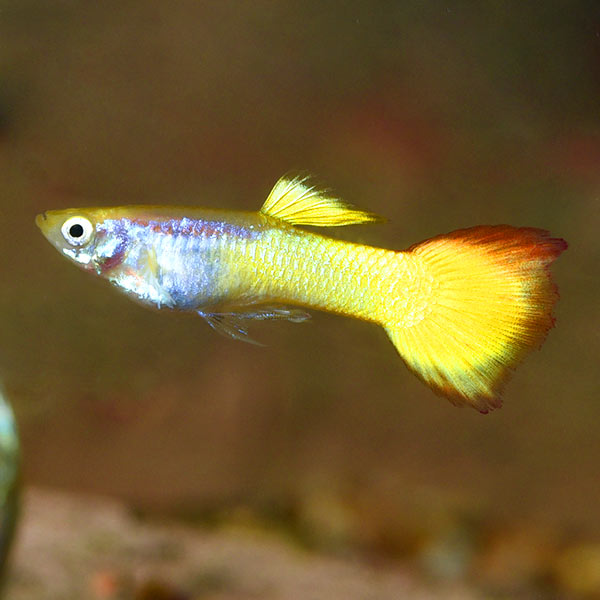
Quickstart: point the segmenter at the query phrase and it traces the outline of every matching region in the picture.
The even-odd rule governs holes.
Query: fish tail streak
[[[559,295],[550,277],[549,266],[567,247],[565,240],[552,238],[547,231],[531,228],[517,228],[501,225],[475,227],[436,237],[411,247],[409,251],[417,265],[420,309],[416,318],[386,324],[387,332],[400,354],[411,370],[435,391],[459,405],[468,404],[485,413],[501,405],[499,391],[508,374],[527,353],[541,345],[553,324],[552,309]]]

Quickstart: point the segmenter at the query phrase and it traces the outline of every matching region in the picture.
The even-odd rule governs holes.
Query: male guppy
[[[540,345],[553,324],[552,309],[558,294],[550,279],[549,266],[567,246],[565,240],[552,238],[544,230],[503,225],[474,227],[438,236],[399,252],[333,239],[295,227],[301,225],[329,227],[380,221],[380,217],[353,207],[312,186],[306,177],[285,177],[278,181],[259,212],[238,212],[185,207],[139,206],[73,209],[45,212],[35,220],[45,236],[61,253],[85,269],[109,280],[126,294],[152,307],[198,312],[217,330],[245,340],[247,319],[287,319],[299,322],[309,317],[299,306],[329,311],[371,321],[383,326],[405,362],[427,385],[456,404],[469,404],[483,412],[501,406],[498,391],[504,378],[526,353]]]

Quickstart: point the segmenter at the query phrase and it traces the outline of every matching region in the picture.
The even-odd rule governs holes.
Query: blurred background
[[[109,496],[135,510],[136,519],[168,519],[202,528],[241,522],[284,535],[293,544],[330,555],[358,557],[392,571],[407,563],[442,586],[463,582],[487,593],[516,597],[600,597],[600,313],[598,306],[600,202],[600,6],[596,0],[559,0],[549,3],[433,1],[173,2],[151,0],[83,1],[0,0],[0,376],[20,424],[24,488]],[[389,224],[336,230],[339,237],[396,249],[457,228],[498,223],[546,228],[570,245],[552,269],[561,294],[556,323],[541,351],[528,357],[505,388],[503,409],[486,416],[441,400],[407,371],[383,331],[369,324],[317,313],[309,324],[258,324],[252,334],[267,346],[257,347],[219,337],[198,317],[149,312],[63,260],[34,227],[34,216],[45,209],[104,204],[183,204],[257,210],[279,176],[292,169],[308,170],[347,201],[389,217]],[[333,598],[322,585],[313,597]]]

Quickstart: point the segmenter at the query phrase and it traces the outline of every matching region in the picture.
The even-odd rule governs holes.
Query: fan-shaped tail
[[[506,376],[529,351],[540,346],[553,323],[552,309],[559,295],[550,278],[549,266],[567,246],[565,240],[552,238],[546,231],[530,228],[517,228],[502,225],[475,227],[436,237],[411,247],[411,251],[433,283],[424,318],[410,327],[388,322],[386,329],[396,348],[410,368],[430,387],[456,404],[470,404],[483,413],[500,406],[499,389]]]

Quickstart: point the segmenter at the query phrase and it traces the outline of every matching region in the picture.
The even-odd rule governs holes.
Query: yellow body
[[[333,239],[279,224],[262,237],[259,244],[248,243],[240,257],[232,256],[237,268],[231,272],[231,280],[242,280],[256,297],[265,297],[267,301],[294,304],[337,313],[383,324],[395,321],[406,323],[418,318],[424,309],[423,296],[418,293],[417,287],[428,278],[412,255]]]

